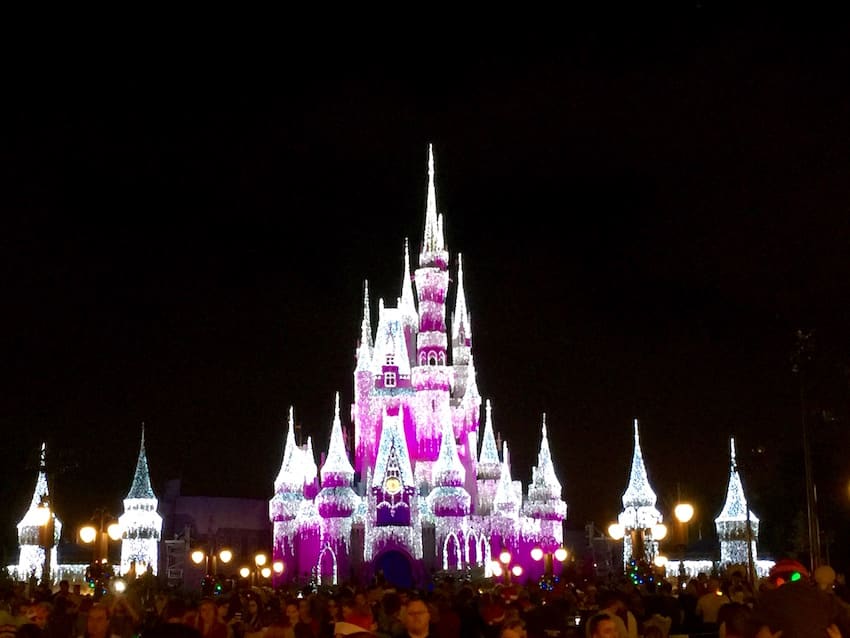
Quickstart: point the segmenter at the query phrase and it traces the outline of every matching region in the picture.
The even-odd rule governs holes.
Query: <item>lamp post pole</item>
[[[51,560],[51,553],[54,543],[55,526],[53,514],[47,497],[43,496],[39,508],[40,530],[39,528],[40,544],[44,553],[44,560],[42,568],[42,584],[48,587],[51,585],[51,577],[50,572]]]

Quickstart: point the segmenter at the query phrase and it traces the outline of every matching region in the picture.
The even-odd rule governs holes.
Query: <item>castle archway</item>
[[[406,553],[396,550],[389,550],[381,554],[375,559],[374,564],[375,572],[382,574],[385,581],[394,585],[399,588],[404,588],[411,589],[414,585],[413,571],[410,558]]]

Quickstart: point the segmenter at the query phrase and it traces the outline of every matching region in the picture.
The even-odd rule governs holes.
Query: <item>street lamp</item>
[[[491,571],[495,577],[503,576],[504,585],[511,585],[512,576],[518,578],[522,576],[524,570],[521,565],[515,564],[511,566],[512,554],[508,549],[504,548],[500,553],[497,560],[491,561]]]
[[[265,553],[259,552],[254,557],[254,561],[255,569],[245,566],[241,567],[239,571],[240,576],[244,579],[251,578],[251,583],[257,585],[260,578],[268,580],[271,576],[273,572],[279,574],[283,572],[284,566],[282,561],[277,561],[271,566],[268,565],[268,557]]]
[[[42,584],[49,586],[51,582],[50,571],[50,565],[51,551],[54,545],[55,523],[55,518],[45,494],[36,510],[36,524],[39,528],[39,544],[43,550],[44,554],[44,561],[42,573]]]
[[[542,582],[551,587],[554,580],[554,561],[561,563],[565,561],[568,555],[567,549],[561,546],[553,551],[544,551],[540,546],[535,546],[530,553],[532,559],[538,562],[544,560],[544,574]]]
[[[196,549],[190,555],[192,562],[197,565],[204,564],[204,577],[201,584],[202,595],[211,595],[219,589],[218,574],[218,561],[224,564],[228,564],[233,559],[233,554],[231,550],[225,548],[218,551],[211,547],[208,550]]]
[[[650,576],[651,566],[658,555],[655,543],[664,539],[668,532],[667,527],[660,522],[647,527],[627,527],[619,523],[612,523],[608,528],[608,534],[613,540],[618,541],[629,535],[631,552],[628,563],[633,566],[629,570],[631,578],[639,584],[643,584],[643,579]],[[650,543],[650,555],[646,556],[646,542]]]
[[[92,563],[89,569],[88,579],[91,586],[95,588],[94,599],[99,600],[106,591],[106,585],[110,577],[108,561],[108,543],[110,539],[116,541],[122,538],[122,530],[114,516],[99,508],[95,512],[91,519],[90,523],[80,528],[79,537],[82,542],[93,547]]]

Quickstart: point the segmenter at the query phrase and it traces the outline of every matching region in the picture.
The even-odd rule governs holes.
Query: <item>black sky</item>
[[[403,238],[419,246],[424,218],[426,144],[435,144],[439,198],[453,264],[462,250],[480,392],[493,402],[496,428],[511,444],[515,478],[528,482],[544,410],[573,527],[614,517],[627,479],[632,417],[640,417],[649,474],[666,512],[680,489],[700,506],[700,524],[708,534],[726,488],[728,435],[736,434],[752,469],[752,499],[766,534],[780,544],[803,501],[799,385],[790,363],[796,329],[814,329],[818,348],[809,379],[816,462],[827,528],[838,534],[847,527],[847,376],[850,285],[848,207],[850,200],[850,97],[848,41],[839,31],[804,31],[802,27],[732,26],[696,15],[679,26],[637,35],[578,28],[545,55],[486,54],[313,60],[266,73],[128,71],[119,76],[59,74],[48,82],[22,78],[7,105],[0,162],[3,383],[0,418],[7,461],[0,470],[7,545],[32,493],[38,444],[45,438],[54,454],[56,504],[70,529],[99,504],[117,511],[131,481],[143,420],[155,489],[180,476],[186,492],[268,498],[280,461],[287,406],[323,449],[337,389],[349,404],[364,279],[369,279],[373,300],[398,296]]]

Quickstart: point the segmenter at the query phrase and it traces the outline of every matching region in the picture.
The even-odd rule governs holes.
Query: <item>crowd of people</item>
[[[203,598],[186,591],[157,590],[149,581],[133,583],[123,594],[112,593],[98,600],[72,590],[64,580],[56,592],[28,588],[23,582],[4,589],[0,603],[0,638],[367,638],[666,638],[684,635],[702,638],[850,638],[850,609],[843,584],[830,567],[820,567],[811,577],[803,568],[793,577],[777,572],[753,590],[741,571],[716,578],[704,574],[675,586],[667,581],[649,591],[627,581],[599,583],[497,584],[445,578],[420,591],[377,584],[364,588],[350,586],[273,589],[252,587]]]

